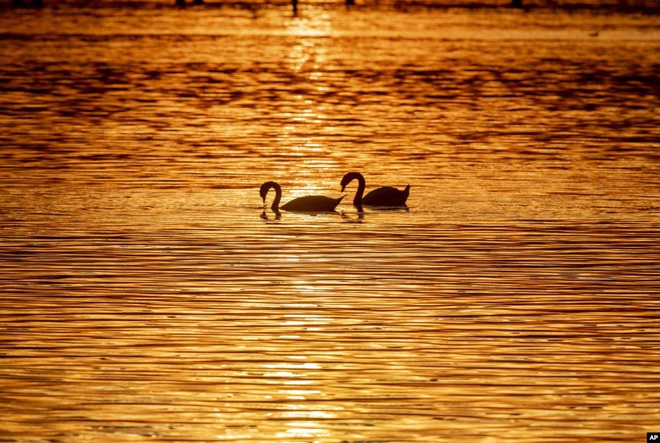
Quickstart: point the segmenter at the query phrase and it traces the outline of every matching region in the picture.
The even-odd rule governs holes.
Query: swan
[[[332,212],[345,196],[340,197],[336,199],[324,196],[313,195],[297,198],[281,206],[281,209],[294,212]],[[281,187],[277,182],[269,181],[262,184],[260,190],[260,195],[265,204],[267,194],[271,188],[275,190],[276,195],[271,207],[272,210],[276,212],[280,209],[279,204],[283,193]]]
[[[363,204],[369,206],[404,206],[409,195],[411,185],[407,185],[405,189],[401,190],[391,187],[381,187],[373,190],[363,197],[366,184],[365,180],[362,174],[358,172],[350,172],[345,174],[341,182],[343,192],[348,184],[352,181],[358,179],[358,188],[353,201],[353,205],[361,211]]]

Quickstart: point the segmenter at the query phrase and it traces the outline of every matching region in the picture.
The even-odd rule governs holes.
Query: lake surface
[[[640,442],[660,427],[660,289],[659,70],[660,29],[656,16],[498,10],[397,12],[306,7],[296,19],[287,10],[270,7],[255,12],[235,9],[73,8],[0,11],[0,441],[5,442],[494,442]],[[412,185],[407,209],[357,211],[351,204],[355,183],[335,213],[303,214],[265,210],[257,189],[263,181],[277,180],[284,189],[284,202],[307,193],[341,197],[341,177],[354,169],[366,175],[367,187]]]

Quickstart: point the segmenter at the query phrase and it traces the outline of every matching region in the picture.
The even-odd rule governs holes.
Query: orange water
[[[486,13],[305,10],[296,20],[285,10],[265,9],[256,16],[236,10],[47,9],[41,12],[0,10],[2,99],[0,165],[0,438],[2,442],[441,442],[638,442],[660,427],[659,234],[657,26],[651,17],[498,11]],[[385,185],[413,187],[407,209],[356,211],[351,205],[353,185],[336,213],[311,215],[263,211],[257,188],[266,179],[282,183],[285,201],[311,192],[339,197],[341,176],[352,169],[365,173],[368,189]]]

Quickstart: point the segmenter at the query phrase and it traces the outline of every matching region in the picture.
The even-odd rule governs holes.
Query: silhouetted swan
[[[275,189],[275,198],[270,208],[277,213],[279,209],[295,212],[332,212],[345,196],[335,199],[324,196],[306,196],[295,199],[285,204],[280,208],[279,204],[281,200],[282,192],[281,187],[277,182],[270,181],[262,184],[260,190],[260,195],[265,204],[266,197],[268,192],[271,188]]]
[[[371,191],[367,195],[363,197],[366,184],[365,180],[362,174],[358,172],[350,172],[345,174],[341,182],[343,192],[348,184],[352,181],[358,179],[358,188],[353,201],[354,206],[361,211],[363,204],[367,206],[404,206],[409,195],[411,185],[407,185],[404,191],[391,187],[381,187]]]

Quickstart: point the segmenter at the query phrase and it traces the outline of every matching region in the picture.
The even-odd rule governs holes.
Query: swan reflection
[[[274,215],[271,217],[267,214],[265,210],[263,210],[263,212],[259,215],[262,220],[271,222],[273,221],[277,221],[281,220],[281,213],[278,211],[274,211]]]
[[[348,223],[362,223],[364,220],[365,215],[364,211],[358,211],[356,217],[354,217],[346,212],[345,211],[341,211],[341,216],[344,221]]]

